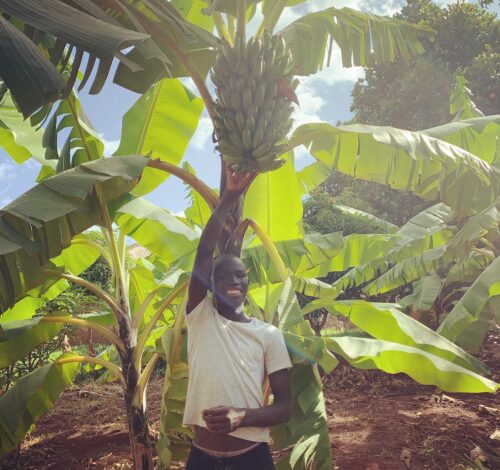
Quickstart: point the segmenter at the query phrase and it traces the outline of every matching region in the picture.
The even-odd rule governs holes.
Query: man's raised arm
[[[227,217],[231,210],[238,200],[239,196],[245,192],[255,177],[257,173],[238,173],[231,171],[227,171],[226,188],[218,204],[207,223],[202,233],[198,247],[189,286],[189,292],[186,313],[189,314],[204,298],[210,285],[210,280],[213,264],[213,255]]]

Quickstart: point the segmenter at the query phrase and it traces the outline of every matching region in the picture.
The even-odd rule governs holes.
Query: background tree
[[[450,122],[450,96],[454,86],[456,74],[462,74],[466,79],[476,106],[486,114],[500,113],[500,53],[500,23],[494,14],[485,9],[492,2],[483,2],[479,5],[460,0],[450,5],[440,7],[431,0],[407,0],[407,5],[394,17],[414,23],[426,25],[437,31],[436,41],[425,41],[426,52],[422,56],[365,67],[365,76],[356,83],[352,92],[353,100],[350,110],[354,112],[353,121],[364,124],[387,125],[410,130],[420,130]],[[305,225],[306,229],[323,233],[342,231],[345,236],[351,233],[369,233],[373,231],[373,225],[341,211],[333,204],[342,203],[370,213],[400,226],[429,205],[414,195],[397,191],[375,183],[358,181],[353,178],[334,171],[320,188],[313,192],[304,207]]]

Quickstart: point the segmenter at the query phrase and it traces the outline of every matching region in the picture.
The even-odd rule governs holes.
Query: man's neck
[[[219,314],[225,318],[232,321],[244,323],[249,323],[251,320],[246,316],[242,305],[234,309],[217,303],[216,308]]]

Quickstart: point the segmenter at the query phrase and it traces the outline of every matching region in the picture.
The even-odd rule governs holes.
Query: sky
[[[300,105],[296,110],[293,117],[297,125],[309,122],[328,122],[332,124],[350,119],[352,115],[350,111],[351,93],[354,83],[364,75],[362,67],[343,68],[340,61],[340,52],[338,48],[334,50],[332,66],[310,77],[302,77],[297,93]],[[82,104],[93,125],[105,143],[105,156],[111,155],[118,146],[121,132],[122,116],[140,96],[112,83],[112,73],[100,95],[88,95],[88,86],[79,96]],[[195,168],[197,175],[212,187],[217,187],[219,178],[219,164],[211,139],[212,130],[209,118],[204,111],[197,129],[187,149],[183,161],[187,161]],[[347,7],[378,14],[391,15],[398,11],[406,2],[402,0],[312,0],[297,7],[286,9],[276,29],[281,29],[302,14],[334,6],[338,8]],[[33,186],[40,168],[39,164],[32,159],[21,165],[17,165],[0,149],[0,208]],[[176,177],[170,177],[167,181],[145,198],[150,201],[175,213],[179,213],[188,206],[185,187]],[[296,165],[299,169],[312,161],[304,150],[296,152]],[[249,35],[255,30],[261,17],[258,12],[249,27]],[[450,0],[437,0],[439,4],[450,3]],[[192,86],[188,81],[187,86]]]

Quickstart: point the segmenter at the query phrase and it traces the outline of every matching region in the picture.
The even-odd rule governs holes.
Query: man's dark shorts
[[[192,445],[191,450],[187,463],[187,470],[274,470],[274,466],[270,452],[269,447],[267,443],[262,443],[246,453],[234,457],[224,458],[218,458],[210,456]]]

